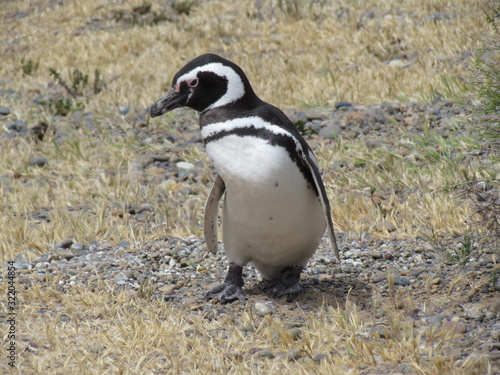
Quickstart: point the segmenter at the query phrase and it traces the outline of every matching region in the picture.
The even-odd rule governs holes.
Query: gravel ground
[[[344,306],[347,299],[355,303],[364,315],[375,323],[367,334],[379,339],[392,334],[382,305],[389,302],[398,308],[420,333],[443,328],[457,335],[447,354],[460,362],[475,352],[487,355],[497,370],[500,363],[500,278],[491,277],[498,271],[498,248],[477,238],[472,246],[476,249],[465,264],[450,261],[445,255],[466,247],[468,239],[464,236],[445,239],[438,245],[425,238],[407,239],[380,239],[367,232],[351,234],[338,233],[343,258],[337,263],[326,238],[308,265],[302,280],[303,292],[293,303],[282,299],[270,300],[256,289],[261,279],[251,266],[244,269],[248,301],[222,305],[202,298],[206,291],[223,280],[227,265],[222,244],[217,255],[209,254],[204,239],[192,237],[182,238],[165,237],[151,242],[110,244],[105,242],[75,243],[70,238],[54,245],[53,250],[30,261],[22,254],[17,256],[16,267],[20,272],[19,283],[27,288],[32,283],[47,283],[55,275],[60,274],[59,288],[64,291],[76,286],[92,291],[104,280],[110,288],[125,288],[141,296],[164,299],[194,314],[215,317],[228,313],[236,319],[244,313],[246,306],[252,306],[257,314],[300,321],[303,311],[315,312],[323,305]],[[335,109],[287,110],[288,114],[295,123],[301,124],[305,133],[315,133],[307,139],[313,147],[333,141],[336,136],[363,141],[369,148],[388,147],[395,144],[400,130],[410,135],[422,133],[424,121],[436,132],[446,137],[452,132],[465,133],[467,121],[471,114],[466,107],[437,98],[429,107],[413,104],[385,104],[367,107],[345,103],[337,103]],[[170,155],[144,154],[138,156],[131,172],[148,184],[196,180],[203,167],[202,163],[190,163],[176,157],[175,148]],[[147,109],[136,110],[124,106],[117,109],[130,124],[133,131],[145,143],[161,143],[163,138],[175,143],[178,150],[189,144],[202,144],[192,112],[179,110],[175,132],[158,131],[152,132],[145,127]],[[118,204],[110,210],[110,215],[124,215],[133,223],[143,224],[154,215],[154,207],[149,201],[136,206],[122,207]],[[7,126],[0,138],[29,137],[28,124],[21,119]],[[96,121],[91,113],[77,113],[56,121],[75,121],[92,130]],[[42,165],[50,161],[31,158],[31,164]],[[44,220],[51,212],[38,212],[36,219]],[[66,137],[63,132],[56,132],[56,140]],[[391,232],[390,223],[379,230]],[[269,351],[261,356],[280,355]],[[408,306],[408,296],[415,306]],[[328,354],[316,353],[319,359]],[[120,130],[115,129],[116,136],[120,136]],[[399,371],[405,373],[404,363]]]

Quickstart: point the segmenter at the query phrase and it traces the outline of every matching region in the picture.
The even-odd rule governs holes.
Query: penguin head
[[[150,110],[151,117],[157,117],[179,107],[185,106],[201,112],[238,102],[243,103],[247,100],[253,99],[255,95],[246,76],[240,67],[234,63],[214,54],[204,54],[189,62],[177,72],[172,81],[172,87],[165,96],[154,103]]]

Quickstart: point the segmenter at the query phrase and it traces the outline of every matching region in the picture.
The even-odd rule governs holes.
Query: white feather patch
[[[257,129],[265,129],[275,134],[288,136],[294,141],[297,150],[302,150],[302,147],[297,139],[288,131],[278,126],[268,122],[257,116],[250,116],[252,117],[239,118],[217,123],[212,123],[203,127],[201,131],[202,137],[205,139],[218,133],[225,131],[229,132],[236,129],[248,127],[253,127]]]
[[[227,92],[217,101],[208,107],[207,109],[211,109],[225,105],[234,102],[244,96],[245,92],[243,81],[239,75],[231,68],[220,63],[210,63],[194,69],[178,78],[176,83],[197,78],[197,74],[200,72],[211,72],[227,79],[228,83]]]

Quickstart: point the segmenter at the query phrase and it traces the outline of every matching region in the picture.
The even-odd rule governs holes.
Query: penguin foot
[[[223,304],[231,302],[237,300],[241,300],[243,301],[247,299],[242,290],[244,283],[242,276],[243,268],[235,263],[230,263],[228,271],[225,280],[223,284],[217,286],[209,291],[205,294],[205,298],[210,299],[217,299]]]
[[[271,298],[277,298],[282,296],[286,296],[288,302],[292,302],[294,297],[300,293],[301,289],[299,282],[301,272],[303,268],[299,266],[290,266],[284,269],[278,278],[274,280],[267,280],[262,283],[260,287],[260,291],[265,293]]]
[[[217,286],[209,291],[205,294],[205,298],[210,299],[216,299],[220,301],[220,303],[225,304],[236,300],[240,300],[245,301],[246,297],[242,290],[242,288],[238,286],[233,284],[224,283]]]

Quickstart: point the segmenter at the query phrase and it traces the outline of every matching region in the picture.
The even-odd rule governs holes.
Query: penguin
[[[160,116],[176,108],[184,106],[198,111],[202,139],[207,153],[217,171],[217,175],[205,205],[204,233],[208,249],[215,254],[218,247],[217,231],[218,219],[218,205],[223,196],[222,228],[224,248],[229,266],[224,282],[206,293],[204,297],[225,303],[246,299],[244,292],[243,267],[248,264],[253,265],[265,279],[259,288],[271,298],[286,297],[290,300],[300,292],[300,275],[309,260],[316,250],[327,228],[336,257],[340,258],[330,211],[330,205],[317,162],[312,150],[285,114],[278,108],[261,100],[254,92],[246,75],[238,65],[215,54],[208,53],[195,58],[179,70],[174,76],[171,89],[150,107],[150,117]]]

